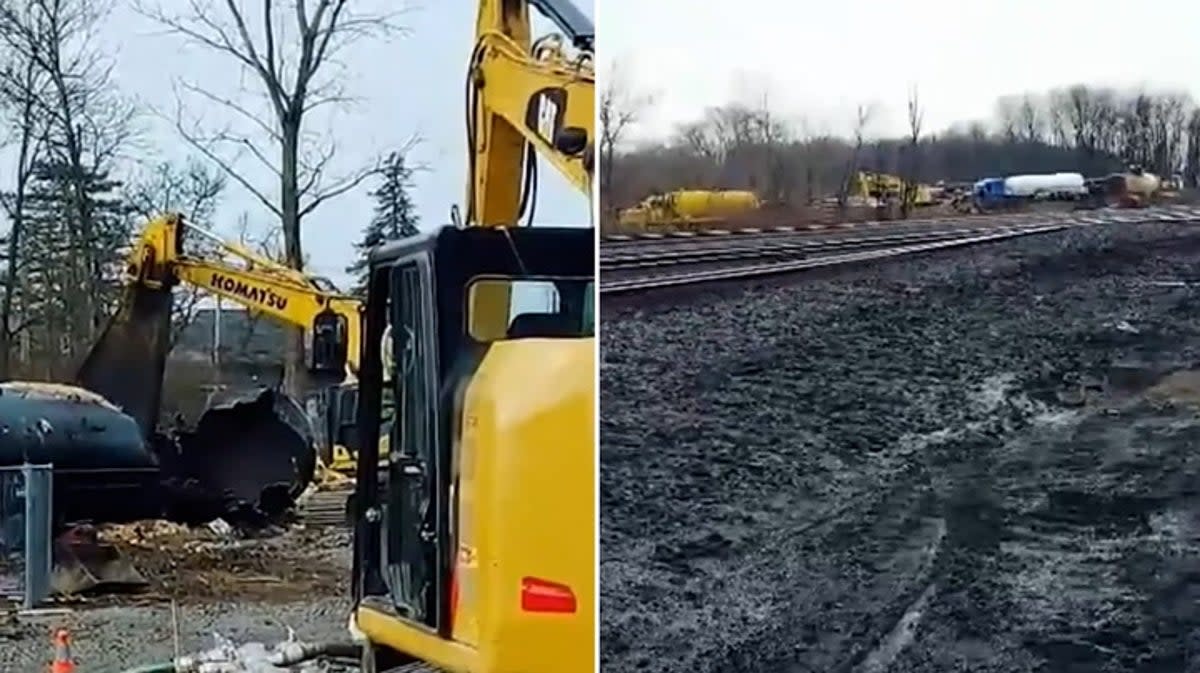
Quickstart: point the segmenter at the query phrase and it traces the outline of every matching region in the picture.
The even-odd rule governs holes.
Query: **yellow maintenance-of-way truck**
[[[688,227],[755,211],[762,206],[754,192],[731,190],[678,190],[671,192],[649,196],[637,205],[623,211],[618,215],[621,226],[628,229],[643,230],[669,226]]]

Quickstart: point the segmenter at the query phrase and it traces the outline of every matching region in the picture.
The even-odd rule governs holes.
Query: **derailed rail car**
[[[193,524],[221,517],[264,525],[287,509],[313,478],[316,466],[316,436],[301,407],[286,395],[266,388],[205,410],[194,429],[160,429],[159,422],[173,299],[172,284],[132,282],[126,286],[121,305],[81,364],[73,385],[38,382],[10,382],[0,385],[0,429],[7,428],[0,446],[0,465],[19,465],[27,461],[53,464],[55,477],[54,517],[57,524],[87,521],[97,523],[162,518]],[[152,259],[138,259],[141,266],[154,265]]]
[[[82,521],[113,523],[160,518],[195,524],[223,516],[264,521],[280,515],[312,481],[316,462],[312,432],[294,401],[269,389],[247,394],[206,410],[193,430],[172,434],[148,432],[131,416],[98,395],[78,387],[55,384],[16,382],[0,385],[0,465],[52,464],[54,468],[54,518],[57,525]]]
[[[81,389],[50,384],[0,383],[0,465],[54,464],[54,512],[56,521],[126,521],[141,518],[155,518],[163,515],[159,462],[134,419],[98,396]]]
[[[1080,173],[1059,172],[1050,174],[1015,175],[1002,178],[986,178],[978,181],[973,185],[972,194],[974,206],[981,211],[1021,209],[1031,202],[1043,200],[1062,201],[1073,201],[1085,198],[1088,194],[1087,181]]]

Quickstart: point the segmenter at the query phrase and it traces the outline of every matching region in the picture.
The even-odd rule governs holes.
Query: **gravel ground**
[[[43,671],[53,651],[50,637],[55,628],[70,628],[73,638],[72,652],[81,673],[115,673],[133,666],[167,660],[174,656],[172,617],[169,605],[141,605],[137,606],[110,606],[87,610],[78,610],[65,617],[45,617],[10,625],[6,632],[16,637],[6,641],[4,627],[0,625],[0,670],[24,673]],[[346,640],[349,601],[337,598],[318,598],[301,602],[266,605],[247,603],[205,603],[179,608],[180,646],[182,653],[192,653],[214,647],[214,632],[239,643],[254,642],[274,643],[287,639],[287,627],[294,629],[298,638],[316,640]]]
[[[237,643],[252,642],[274,643],[286,639],[289,626],[301,639],[345,641],[348,637],[350,556],[347,531],[293,529],[281,536],[229,544],[209,539],[203,529],[191,531],[159,522],[112,531],[106,536],[120,541],[125,556],[150,580],[146,590],[135,595],[104,595],[70,606],[66,614],[51,613],[29,618],[0,611],[0,672],[43,671],[52,651],[50,636],[56,628],[67,627],[73,635],[72,652],[82,673],[104,673],[171,658],[174,654],[171,600],[176,601],[181,653],[192,653],[214,647],[214,632]]]
[[[799,278],[794,284],[745,286],[694,294],[678,305],[606,302],[602,317],[601,654],[605,673],[632,671],[1178,671],[1200,666],[1200,456],[1193,450],[1200,438],[1200,294],[1194,288],[1156,286],[1158,280],[1200,279],[1200,229],[1165,224],[1082,229]]]

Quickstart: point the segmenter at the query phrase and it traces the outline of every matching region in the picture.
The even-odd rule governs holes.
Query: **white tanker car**
[[[1081,196],[1087,193],[1084,176],[1078,173],[1037,174],[1011,176],[1004,179],[1004,192],[1006,196],[1020,198],[1035,198],[1041,196],[1047,198],[1069,198]]]
[[[976,182],[972,190],[972,199],[978,210],[989,210],[1019,207],[1033,200],[1077,200],[1088,198],[1104,200],[1113,199],[1121,205],[1145,205],[1162,190],[1162,181],[1156,175],[1135,170],[1088,181],[1080,173],[1062,172],[1047,174],[1015,175],[1003,178],[987,178]]]
[[[1010,207],[1035,199],[1076,199],[1088,194],[1085,178],[1080,173],[1054,173],[1050,174],[1017,175],[1004,178],[988,178],[976,182],[972,191],[973,199],[978,207],[983,210],[1001,207]]]

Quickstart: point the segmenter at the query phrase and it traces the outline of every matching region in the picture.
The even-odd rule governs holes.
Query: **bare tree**
[[[181,136],[259,200],[280,221],[287,265],[301,270],[304,259],[300,236],[302,219],[328,200],[352,190],[379,169],[381,157],[376,157],[369,165],[336,178],[327,176],[337,145],[327,136],[323,138],[304,132],[306,118],[315,108],[351,102],[338,76],[338,54],[357,40],[394,36],[403,32],[396,20],[399,12],[356,12],[349,0],[295,0],[290,3],[261,0],[261,19],[256,26],[237,0],[187,0],[188,11],[177,15],[137,1],[138,11],[184,38],[223,55],[257,78],[269,110],[266,115],[255,112],[250,106],[195,83],[179,80],[179,89],[209,102],[219,104],[255,127],[255,134],[238,133],[228,128],[209,134],[184,121],[182,100],[174,118]],[[230,147],[256,158],[278,181],[278,198],[272,198],[223,154]],[[303,330],[292,330],[285,365],[285,377],[289,392],[300,393],[306,386],[303,358]]]
[[[920,143],[924,112],[920,105],[918,90],[915,85],[911,88],[907,104],[907,110],[909,129],[907,160],[904,178],[904,192],[901,205],[903,219],[908,218],[917,195],[917,187],[920,177]]]
[[[837,197],[839,209],[845,210],[849,191],[855,172],[858,171],[867,127],[872,116],[873,110],[872,106],[860,104],[856,107],[856,115],[852,132],[853,138],[853,147],[852,152],[844,170]]]
[[[1186,187],[1193,189],[1200,187],[1200,109],[1193,109],[1186,128],[1187,140],[1187,153],[1185,163],[1185,171],[1184,178]]]
[[[761,164],[763,175],[763,185],[761,190],[768,200],[775,203],[790,203],[792,190],[797,181],[794,171],[795,165],[786,154],[785,149],[790,139],[790,128],[774,115],[769,99],[768,93],[763,91],[751,118],[754,131],[752,141],[762,155]]]
[[[1001,122],[962,121],[935,135],[930,134],[914,94],[910,110],[909,131],[902,137],[872,139],[870,157],[863,157],[871,108],[860,105],[855,122],[841,138],[827,132],[814,134],[742,100],[705,110],[701,118],[679,125],[671,136],[657,143],[648,142],[623,154],[622,177],[631,195],[692,188],[744,189],[750,184],[771,191],[773,163],[762,159],[768,155],[802,166],[810,203],[837,194],[843,206],[856,171],[869,164],[882,171],[914,172],[925,181],[945,180],[952,193],[983,177],[1066,170],[1097,176],[1121,169],[1128,163],[1138,163],[1165,176],[1189,166],[1188,185],[1199,181],[1200,131],[1189,130],[1188,121],[1196,106],[1188,96],[1169,92],[1124,91],[1081,85],[1044,93],[1032,92],[1012,96],[994,112]],[[767,124],[781,126],[785,140],[774,142],[774,133],[762,131]],[[920,159],[916,168],[905,160]]]
[[[1018,112],[1018,116],[1021,139],[1029,143],[1035,143],[1042,142],[1044,121],[1041,115],[1041,111],[1035,99],[1027,93],[1022,98]]]
[[[1017,142],[1021,135],[1021,102],[1014,96],[1003,96],[996,101],[996,109],[995,113],[999,131],[1002,137],[1008,142],[1013,143]]]
[[[650,104],[651,96],[632,93],[617,64],[612,64],[608,81],[601,93],[598,112],[601,127],[600,136],[600,187],[602,196],[613,194],[613,179],[618,150],[629,128],[637,122],[644,108]],[[616,201],[605,199],[605,209],[615,206]]]
[[[63,235],[59,244],[71,252],[64,257],[62,275],[65,279],[59,300],[66,302],[62,338],[69,342],[68,356],[93,339],[109,309],[113,271],[110,264],[120,232],[112,231],[112,205],[99,202],[95,194],[112,186],[107,168],[136,136],[133,105],[118,94],[111,77],[111,63],[96,46],[97,29],[112,3],[93,0],[21,0],[0,4],[0,41],[19,71],[10,71],[10,87],[23,78],[30,112],[45,120],[38,139],[40,151],[25,157],[40,159],[27,164],[26,179],[38,172],[51,177],[65,190],[60,199],[67,209],[62,218]],[[22,204],[20,240],[29,236],[27,215]]]
[[[1187,112],[1190,107],[1190,101],[1186,94],[1166,93],[1157,97],[1157,104],[1155,112],[1155,143],[1152,167],[1162,178],[1170,178],[1178,172],[1183,159],[1185,130],[1187,119]]]
[[[23,331],[23,325],[14,324],[14,304],[22,267],[22,242],[25,226],[25,200],[35,165],[39,162],[45,150],[47,120],[40,101],[47,91],[47,79],[34,60],[5,41],[0,44],[0,57],[4,64],[0,69],[0,111],[6,111],[16,155],[12,168],[13,180],[10,191],[0,189],[0,208],[8,218],[10,226],[5,243],[5,265],[3,295],[0,299],[0,378],[7,378],[10,374],[14,338]]]
[[[1062,147],[1073,147],[1072,136],[1068,119],[1068,110],[1070,103],[1064,91],[1060,90],[1054,90],[1049,93],[1047,101],[1048,120],[1052,142]]]

